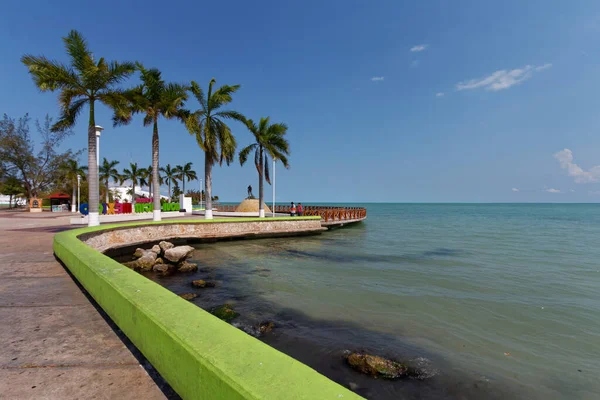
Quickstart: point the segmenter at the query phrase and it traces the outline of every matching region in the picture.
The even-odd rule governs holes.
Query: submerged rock
[[[158,245],[162,253],[167,252],[165,251],[174,247],[174,244],[166,241],[161,241]]]
[[[157,255],[161,253],[161,247],[160,249],[159,245],[154,245],[151,249],[151,251],[157,254]]]
[[[196,287],[203,288],[210,287],[214,287],[217,285],[213,282],[209,281],[207,281],[200,279],[201,280],[196,280],[192,281],[192,285]]]
[[[271,332],[275,326],[274,322],[269,321],[265,321],[255,326],[248,325],[240,323],[233,323],[232,325],[237,328],[254,337],[260,337],[267,333]]]
[[[235,312],[230,304],[224,304],[213,309],[211,312],[213,315],[227,322],[231,321],[239,316],[239,313]]]
[[[275,324],[271,321],[264,321],[260,323],[258,329],[261,334],[269,333],[275,328]]]
[[[187,246],[179,246],[167,249],[164,254],[164,258],[173,263],[178,263],[186,259],[194,250],[194,248],[186,245]]]
[[[173,268],[172,266],[167,264],[161,263],[157,263],[153,266],[152,270],[156,272],[159,272],[164,273],[169,272],[169,270]]]
[[[197,264],[191,263],[189,263],[185,261],[184,261],[177,265],[177,271],[182,272],[192,272],[197,270],[198,269]]]
[[[191,293],[183,293],[185,294],[180,294],[179,296],[186,300],[191,300],[197,297],[197,294]]]
[[[376,377],[381,377],[387,379],[395,379],[407,376],[409,370],[407,366],[378,356],[360,353],[350,353],[346,358],[347,363],[353,368],[361,373]]]

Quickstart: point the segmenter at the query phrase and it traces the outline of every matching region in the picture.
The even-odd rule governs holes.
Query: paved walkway
[[[0,212],[0,399],[164,399],[165,396],[137,359],[53,256],[52,241],[54,233],[69,228],[69,215],[59,216],[46,212],[37,214],[5,211]]]

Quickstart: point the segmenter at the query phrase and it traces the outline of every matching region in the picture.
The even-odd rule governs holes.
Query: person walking
[[[290,215],[291,216],[293,217],[297,215],[296,214],[297,210],[295,205],[294,202],[291,202]]]
[[[299,203],[297,208],[297,212],[298,216],[303,216],[303,208],[302,203]]]

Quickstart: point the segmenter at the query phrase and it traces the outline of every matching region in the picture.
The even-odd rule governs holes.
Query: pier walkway
[[[70,213],[61,214],[0,211],[0,344],[0,398],[13,399],[149,399],[164,399],[165,395],[136,358],[53,255],[52,242],[55,233],[70,228]]]

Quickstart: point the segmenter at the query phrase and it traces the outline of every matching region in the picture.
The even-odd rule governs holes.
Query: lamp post
[[[272,216],[275,217],[275,197],[276,199],[275,192],[275,170],[276,160],[277,159],[273,158],[273,169],[272,167],[273,173],[273,183],[272,187],[273,191],[272,201],[273,205],[272,212]]]
[[[88,208],[88,226],[96,226],[100,225],[99,216],[99,210],[97,209],[93,210]],[[100,136],[103,129],[101,126],[97,125],[95,126],[96,140],[96,148],[97,168],[99,168],[100,146]],[[96,175],[96,181],[95,183],[98,190],[98,199],[100,199],[100,187],[99,182],[98,175]],[[88,194],[90,197],[91,195],[89,192]]]
[[[79,211],[80,207],[80,187],[81,177],[78,173],[77,178],[77,208],[76,212]]]
[[[100,140],[101,132],[102,132],[104,128],[98,125],[95,126],[96,134],[96,151],[97,165],[99,168],[100,160]]]

